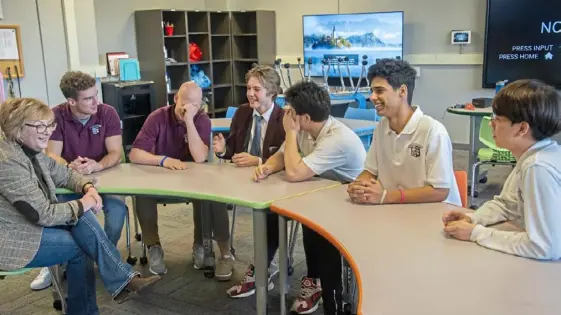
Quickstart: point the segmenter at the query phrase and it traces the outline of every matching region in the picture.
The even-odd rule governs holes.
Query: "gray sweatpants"
[[[194,232],[194,243],[202,246],[202,217],[201,212],[203,207],[207,208],[210,212],[212,232],[215,241],[220,242],[228,242],[230,237],[229,228],[229,219],[226,204],[209,201],[192,200],[193,210]],[[142,237],[146,246],[151,246],[160,243],[158,228],[157,203],[166,203],[165,200],[146,197],[136,197],[136,212],[142,231]],[[168,200],[169,203],[177,202],[177,200]]]

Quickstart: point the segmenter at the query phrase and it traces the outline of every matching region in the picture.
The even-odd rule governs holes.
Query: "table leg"
[[[213,136],[214,135],[212,131],[211,132],[210,137],[209,150],[208,154],[207,161],[210,162],[214,161],[214,155],[212,142]]]
[[[479,140],[479,131],[482,121],[482,117],[478,116],[470,116],[470,140],[469,138],[470,150],[468,160],[468,185],[472,186],[471,185],[472,171],[472,167],[477,161],[478,150],[481,148],[481,143]],[[479,173],[479,177],[477,180],[483,176],[485,176],[487,172]]]
[[[287,227],[286,218],[278,214],[279,218],[278,222],[279,226],[279,268],[280,286],[281,308],[280,315],[286,315],[286,297],[287,293],[288,267],[287,244]]]
[[[472,175],[472,167],[476,161],[477,155],[476,146],[478,130],[476,128],[477,123],[476,118],[475,116],[470,116],[470,136],[469,140],[470,150],[468,158],[468,165],[467,169],[468,173],[468,183],[472,182],[471,181]]]
[[[267,255],[267,243],[266,239],[267,231],[266,217],[268,209],[254,209],[253,214],[254,251],[255,276],[256,286],[256,315],[267,315],[268,276]]]

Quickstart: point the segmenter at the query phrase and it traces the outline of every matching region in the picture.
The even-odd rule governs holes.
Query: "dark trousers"
[[[342,294],[342,263],[341,255],[337,248],[326,239],[316,232],[302,224],[303,234],[303,242],[308,272],[306,277],[313,278],[319,278],[321,282],[324,313],[326,315],[337,315],[343,313],[342,305],[343,301]]]
[[[267,258],[268,265],[269,267],[278,249],[279,245],[279,239],[278,216],[276,213],[268,211],[266,219],[267,225],[267,247],[268,249]]]

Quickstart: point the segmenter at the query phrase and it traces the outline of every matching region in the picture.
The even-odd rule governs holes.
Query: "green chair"
[[[491,118],[489,117],[483,117],[480,128],[479,135],[479,140],[487,147],[479,149],[477,158],[478,160],[472,167],[472,172],[470,196],[470,204],[472,209],[478,208],[472,204],[473,198],[477,197],[477,185],[478,181],[475,179],[479,178],[479,169],[481,165],[490,164],[493,166],[498,165],[507,165],[513,167],[516,165],[516,160],[510,151],[498,147],[494,141],[492,127],[490,126]]]

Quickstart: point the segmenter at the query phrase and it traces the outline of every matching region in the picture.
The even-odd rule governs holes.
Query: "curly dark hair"
[[[370,82],[377,77],[385,79],[392,87],[395,91],[403,85],[407,86],[408,96],[408,105],[412,104],[413,93],[415,86],[416,71],[407,61],[387,58],[378,60],[375,65],[369,66],[367,77]]]
[[[296,114],[301,115],[308,114],[313,122],[321,122],[327,120],[329,117],[331,109],[331,102],[329,94],[325,89],[313,82],[299,82],[287,89],[284,94],[287,103],[295,110]]]
[[[539,141],[553,136],[561,131],[561,95],[552,87],[538,80],[518,80],[506,85],[494,98],[492,106],[493,110],[496,115],[505,117],[513,123],[519,123],[524,122],[528,123],[533,138],[537,141]]]
[[[71,98],[77,100],[79,92],[86,90],[96,85],[96,79],[92,76],[86,73],[79,71],[67,71],[63,76],[60,82],[59,88],[60,86],[61,91],[65,98]]]

